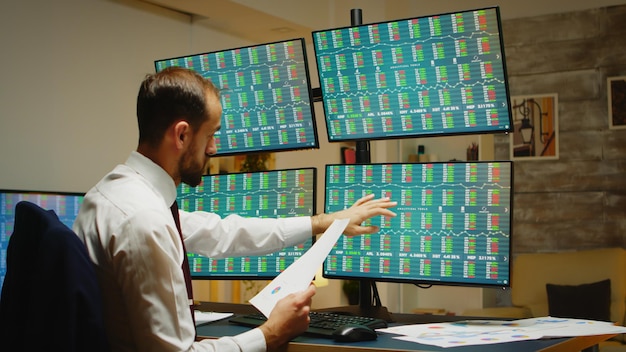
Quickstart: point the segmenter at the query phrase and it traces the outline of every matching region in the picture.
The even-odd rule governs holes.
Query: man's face
[[[214,135],[221,128],[221,120],[222,108],[218,98],[214,93],[207,93],[207,103],[210,114],[209,119],[205,121],[193,135],[189,146],[181,158],[179,164],[179,169],[181,177],[181,181],[193,187],[197,186],[200,183],[210,156],[217,152]]]

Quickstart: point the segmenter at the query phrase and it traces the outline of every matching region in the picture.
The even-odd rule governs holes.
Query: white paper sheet
[[[333,222],[325,232],[315,243],[311,248],[273,280],[262,290],[249,301],[262,313],[268,317],[278,301],[290,294],[305,290],[311,283],[317,271],[349,223],[349,219],[340,219]]]
[[[196,326],[220,320],[231,317],[234,314],[232,313],[206,312],[197,310],[194,311],[195,322]]]

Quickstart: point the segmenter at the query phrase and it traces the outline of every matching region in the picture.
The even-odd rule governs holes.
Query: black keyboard
[[[343,326],[352,324],[363,325],[372,329],[384,328],[388,326],[386,320],[361,316],[347,315],[328,312],[310,312],[310,323],[308,328],[305,333],[322,337],[333,338],[333,332]],[[263,324],[267,319],[262,313],[254,313],[252,314],[234,316],[228,320],[232,323],[252,327],[256,327]]]

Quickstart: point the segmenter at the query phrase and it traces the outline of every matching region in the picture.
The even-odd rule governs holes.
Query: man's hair
[[[209,118],[206,101],[206,93],[210,92],[219,97],[219,91],[210,80],[204,78],[193,70],[177,67],[169,67],[157,73],[147,75],[140,87],[137,99],[137,116],[139,132],[139,144],[159,145],[167,129],[175,122],[182,119],[188,122],[194,131],[198,130],[201,124]]]

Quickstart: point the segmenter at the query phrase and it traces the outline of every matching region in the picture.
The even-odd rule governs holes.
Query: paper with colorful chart
[[[626,328],[622,326],[617,326],[612,323],[588,320],[550,317],[541,317],[511,321],[495,320],[472,320],[444,323],[418,324],[395,326],[384,329],[377,329],[377,331],[399,335],[395,339],[429,345],[433,345],[446,348],[451,347],[503,343],[527,340],[534,340],[542,338],[583,336],[626,333]]]
[[[268,317],[278,301],[290,294],[305,290],[311,283],[314,278],[317,271],[349,223],[349,219],[343,219],[339,220],[335,220],[311,248],[274,279],[260,292],[250,300],[250,303],[256,307],[263,314]]]

